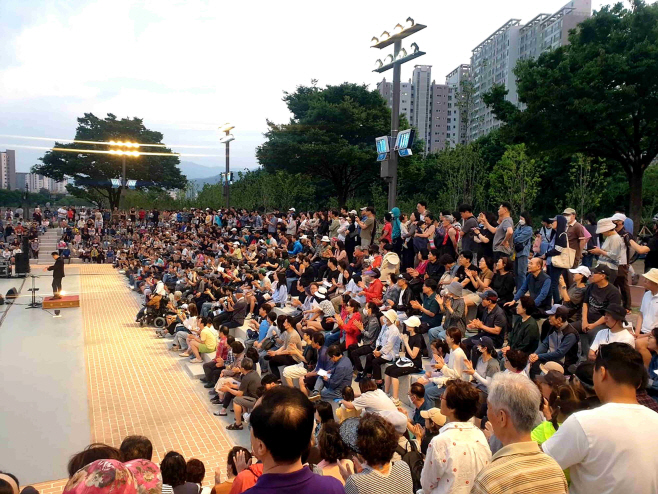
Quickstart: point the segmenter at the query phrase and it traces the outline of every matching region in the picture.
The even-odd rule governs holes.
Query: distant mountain
[[[201,178],[189,179],[190,181],[191,182],[195,184],[199,189],[203,188],[204,184],[208,183],[209,184],[216,184],[220,182],[221,175],[219,174],[213,176]]]
[[[220,174],[222,170],[220,167],[210,167],[197,164],[193,162],[181,161],[179,166],[180,166],[181,171],[189,180],[200,179]]]

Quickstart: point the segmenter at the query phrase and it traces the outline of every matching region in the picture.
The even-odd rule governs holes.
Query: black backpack
[[[420,479],[424,464],[424,459],[422,454],[417,447],[415,441],[411,440],[407,431],[404,436],[408,441],[411,446],[411,450],[407,451],[399,445],[397,446],[396,451],[404,462],[408,464],[411,474],[413,485],[413,493],[417,492],[421,487]]]

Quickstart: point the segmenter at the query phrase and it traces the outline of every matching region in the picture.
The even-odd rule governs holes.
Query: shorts
[[[241,407],[246,410],[253,408],[254,405],[257,399],[253,397],[247,396],[239,396],[234,399],[233,402]]]
[[[285,367],[283,371],[283,377],[291,379],[298,379],[305,376],[308,373],[302,362],[298,364]]]
[[[209,348],[206,344],[202,343],[199,346],[199,353],[208,353],[215,352],[216,350],[216,348]]]

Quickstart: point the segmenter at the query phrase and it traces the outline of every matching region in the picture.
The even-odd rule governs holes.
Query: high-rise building
[[[538,57],[542,53],[568,43],[568,33],[591,14],[591,0],[572,0],[553,14],[540,14],[524,25],[517,19],[511,19],[493,33],[473,49],[471,59],[471,74],[474,92],[468,125],[468,140],[474,140],[499,127],[500,123],[493,115],[492,111],[484,104],[483,95],[489,91],[494,84],[503,85],[508,91],[507,100],[514,104],[519,105],[514,69],[518,60]]]
[[[410,79],[408,83],[401,82],[400,89],[400,114],[404,114],[409,122],[412,122],[414,110],[413,107],[413,87]],[[389,107],[392,107],[392,102],[393,86],[392,82],[387,82],[385,77],[381,82],[377,84],[377,88],[382,97],[385,99]]]
[[[452,101],[452,107],[447,109],[447,116],[448,132],[447,139],[451,148],[459,144],[466,144],[468,140],[468,129],[469,107],[472,103],[468,85],[471,84],[470,73],[470,65],[462,64],[452,71],[446,76],[446,81]]]
[[[0,188],[5,189],[10,189],[12,190],[16,188],[15,156],[15,150],[7,150],[0,153]]]
[[[59,182],[39,174],[32,173],[16,172],[16,187],[21,190],[25,190],[27,184],[27,191],[31,193],[38,193],[45,189],[49,192],[55,194],[65,194],[68,181],[67,178]]]

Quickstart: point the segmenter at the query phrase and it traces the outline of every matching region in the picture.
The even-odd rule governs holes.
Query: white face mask
[[[524,225],[526,224],[525,219],[521,218],[520,220],[519,218],[519,225]]]

